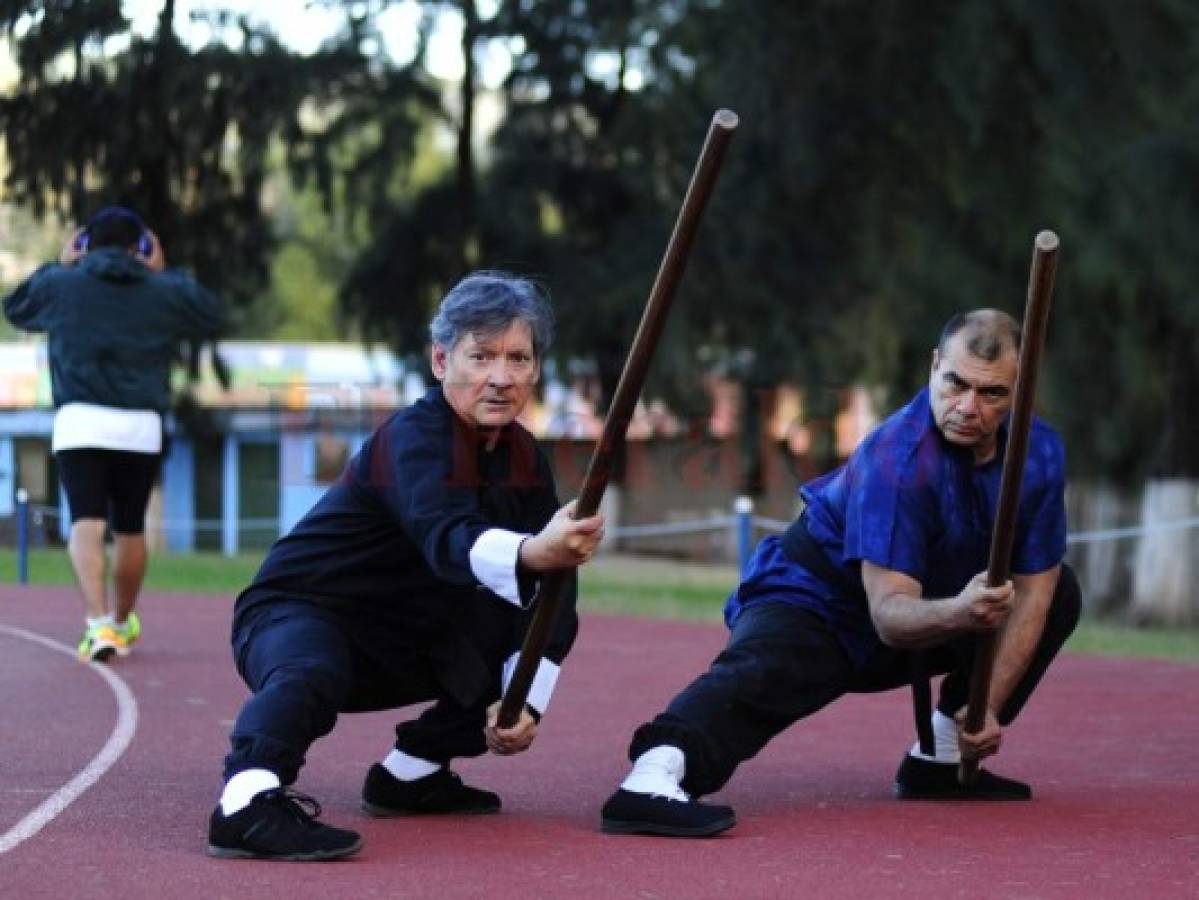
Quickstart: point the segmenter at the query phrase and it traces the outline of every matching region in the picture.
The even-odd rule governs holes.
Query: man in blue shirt
[[[719,833],[735,824],[731,807],[698,803],[694,798],[717,790],[776,734],[847,693],[884,690],[911,682],[917,697],[917,743],[902,761],[896,777],[896,794],[905,799],[1029,799],[1029,786],[982,770],[970,787],[957,783],[960,757],[981,759],[999,751],[1003,728],[1015,718],[1077,622],[1081,601],[1077,580],[1065,565],[1064,452],[1056,433],[1034,418],[1017,519],[1011,582],[987,588],[986,571],[1019,352],[1020,327],[1010,316],[995,310],[976,310],[950,319],[933,354],[929,385],[869,435],[844,466],[802,487],[805,509],[785,534],[762,540],[741,583],[725,605],[731,639],[709,669],[672,701],[667,710],[637,730],[629,750],[634,769],[602,809],[602,828],[609,832],[702,836]],[[998,629],[997,653],[985,724],[977,734],[961,731],[975,634]],[[939,700],[930,716],[927,677],[944,673]]]
[[[520,752],[530,747],[577,628],[573,579],[519,721],[509,729],[497,726],[498,696],[514,668],[541,572],[573,568],[590,558],[603,535],[602,516],[572,519],[573,503],[559,509],[549,463],[517,419],[531,397],[553,329],[549,308],[533,283],[500,272],[469,275],[445,296],[430,326],[432,372],[441,384],[379,427],[311,511],[272,547],[252,583],[236,600],[232,648],[239,672],[253,693],[235,721],[225,762],[225,787],[210,820],[207,851],[214,856],[296,860],[329,860],[358,852],[359,834],[317,822],[318,803],[286,789],[296,780],[309,746],[332,729],[339,714],[434,702],[415,719],[398,724],[393,749],[367,771],[361,805],[372,816],[498,812],[499,796],[464,784],[448,767],[454,758]]]

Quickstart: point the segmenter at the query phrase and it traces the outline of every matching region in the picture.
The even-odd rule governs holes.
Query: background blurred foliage
[[[923,382],[941,322],[959,308],[990,304],[1021,313],[1034,233],[1051,226],[1063,240],[1041,397],[1048,417],[1066,434],[1073,473],[1133,482],[1152,474],[1199,476],[1199,419],[1188,409],[1199,390],[1199,306],[1191,241],[1199,226],[1196,84],[1199,8],[1186,0],[1065,0],[1050,5],[1026,0],[813,0],[789,5],[730,0],[463,0],[423,3],[411,60],[390,58],[379,31],[389,0],[321,3],[343,13],[344,28],[306,57],[288,50],[265,27],[211,12],[241,39],[190,49],[175,37],[170,0],[152,38],[131,37],[117,1],[0,4],[0,24],[16,41],[21,80],[0,102],[12,199],[36,211],[78,217],[102,201],[136,205],[159,227],[172,254],[237,304],[241,334],[384,340],[404,355],[422,353],[431,305],[461,273],[482,264],[531,273],[551,287],[561,322],[560,357],[593,368],[608,391],[615,383],[713,110],[728,105],[742,118],[654,371],[654,389],[687,416],[702,407],[701,375],[714,367],[742,381],[748,393],[787,380],[809,387],[810,414],[822,415],[848,383],[867,383],[897,402]],[[429,38],[439,14],[460,20],[465,78],[449,85],[431,75]],[[512,57],[498,94],[483,87],[477,61],[499,47]]]

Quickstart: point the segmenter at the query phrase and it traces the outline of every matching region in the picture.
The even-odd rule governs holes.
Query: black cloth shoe
[[[494,793],[465,785],[457,774],[444,767],[427,776],[408,782],[396,778],[381,764],[376,763],[368,770],[363,789],[361,809],[370,815],[384,817],[429,814],[485,814],[499,812],[502,800]]]
[[[895,786],[897,796],[902,799],[963,800],[1030,800],[1032,794],[1028,784],[999,776],[980,768],[974,782],[968,786],[960,784],[958,778],[958,765],[935,762],[918,758],[909,754],[904,759],[897,772]]]
[[[321,810],[320,804],[313,798],[297,792],[276,788],[256,794],[249,805],[230,816],[225,816],[218,805],[211,816],[207,851],[210,856],[229,858],[256,858],[293,861],[315,861],[336,859],[354,854],[361,848],[361,838],[356,832],[331,827],[315,821]]]
[[[601,812],[601,830],[606,833],[629,834],[645,834],[687,837],[713,836],[735,825],[734,810],[728,806],[708,805],[689,800],[676,800],[658,795],[650,795],[619,789],[605,803]]]

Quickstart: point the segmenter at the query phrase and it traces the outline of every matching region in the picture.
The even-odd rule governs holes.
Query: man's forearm
[[[896,592],[880,599],[871,604],[872,619],[882,641],[888,646],[899,649],[918,649],[943,643],[960,632],[961,628],[957,621],[958,614],[950,600],[926,599]]]
[[[988,700],[989,707],[997,713],[1013,692],[1028,668],[1044,630],[1049,604],[1052,598],[1052,589],[1047,593],[1042,589],[1018,591],[1012,613],[999,636]]]

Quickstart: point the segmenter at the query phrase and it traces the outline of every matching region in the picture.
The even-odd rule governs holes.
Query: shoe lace
[[[275,788],[262,793],[263,799],[277,804],[303,825],[309,823],[321,815],[322,806],[314,797],[290,788]]]

